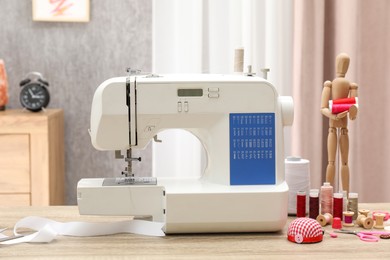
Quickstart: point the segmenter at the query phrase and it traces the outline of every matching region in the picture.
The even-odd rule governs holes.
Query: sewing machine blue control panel
[[[230,185],[268,185],[276,183],[276,179],[275,128],[275,113],[232,113],[230,116]]]

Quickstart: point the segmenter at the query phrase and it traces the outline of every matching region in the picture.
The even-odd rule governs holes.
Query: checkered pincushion
[[[300,243],[310,243],[321,242],[323,238],[323,231],[321,226],[316,220],[309,218],[298,218],[293,221],[290,224],[288,228],[288,235],[287,233],[288,240],[293,242]]]

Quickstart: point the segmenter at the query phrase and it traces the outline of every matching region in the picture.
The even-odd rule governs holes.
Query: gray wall
[[[51,101],[48,108],[63,108],[65,116],[65,142],[66,200],[67,204],[76,204],[76,187],[78,179],[85,177],[119,176],[125,165],[123,161],[113,159],[113,152],[106,152],[96,151],[91,145],[88,133],[91,104],[94,91],[99,84],[110,77],[121,76],[125,75],[125,68],[130,67],[147,71],[151,71],[151,51],[152,5],[151,0],[91,0],[91,21],[87,23],[60,23],[32,22],[32,0],[0,0],[0,59],[4,59],[8,76],[10,101],[7,108],[21,108],[19,101],[19,83],[29,71],[40,71],[50,83]],[[147,176],[152,168],[143,157],[144,164],[135,166],[135,170]],[[150,148],[145,156],[150,156]]]

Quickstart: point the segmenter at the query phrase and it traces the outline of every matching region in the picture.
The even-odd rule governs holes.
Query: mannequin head
[[[345,75],[348,69],[350,60],[349,56],[345,53],[340,53],[336,58],[336,76],[339,77],[345,77]]]

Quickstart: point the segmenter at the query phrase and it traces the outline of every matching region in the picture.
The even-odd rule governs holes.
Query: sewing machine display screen
[[[202,97],[203,95],[203,89],[178,89],[178,97]]]
[[[230,185],[264,185],[276,183],[275,164],[275,113],[235,113],[230,115]]]

